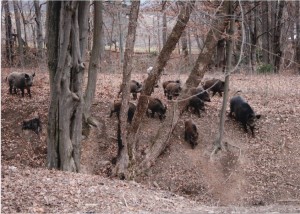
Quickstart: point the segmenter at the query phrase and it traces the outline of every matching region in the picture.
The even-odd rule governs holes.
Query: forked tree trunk
[[[43,56],[43,40],[42,27],[41,14],[41,10],[39,2],[39,0],[35,0],[34,3],[36,18],[35,16],[36,28],[37,43],[38,51],[38,56],[41,57]]]
[[[134,46],[136,34],[137,23],[140,4],[140,1],[132,1],[129,19],[128,31],[125,50],[123,68],[122,92],[122,103],[121,107],[119,123],[121,133],[121,137],[122,143],[122,147],[119,152],[117,161],[116,166],[114,170],[114,174],[118,176],[122,179],[127,178],[127,170],[129,163],[129,158],[130,152],[128,151],[129,147],[127,140],[127,132],[126,127],[127,121],[128,103],[130,99],[130,84],[132,67],[132,63],[134,51]]]
[[[20,64],[23,68],[24,64],[24,57],[23,46],[23,42],[21,34],[21,29],[20,18],[20,14],[18,10],[18,4],[17,6],[18,2],[17,1],[13,1],[14,10],[15,16],[16,25],[17,33],[18,43],[18,47],[20,60]]]
[[[128,147],[130,156],[129,157],[130,167],[131,165],[130,173],[130,177],[134,177],[135,173],[139,173],[148,166],[140,166],[136,161],[136,145],[139,134],[139,130],[140,124],[146,112],[147,107],[148,103],[148,98],[151,94],[153,90],[154,85],[159,79],[166,64],[169,59],[172,52],[175,48],[187,23],[189,20],[195,1],[185,3],[180,12],[177,22],[168,38],[166,43],[163,47],[153,68],[153,72],[146,80],[144,84],[144,88],[140,96],[134,118],[127,137]],[[165,138],[155,138],[157,141],[151,146],[150,150],[156,150],[153,152],[149,151],[149,152],[145,158],[140,164],[145,165],[143,162],[145,161],[146,165],[150,165],[148,163],[156,159],[160,153],[158,150],[163,151],[164,143]],[[125,169],[126,171],[129,169]]]
[[[49,169],[54,168],[66,171],[71,171],[76,172],[80,171],[80,146],[82,135],[82,111],[83,107],[82,80],[83,73],[82,54],[80,51],[79,24],[78,26],[79,19],[85,19],[88,17],[78,17],[79,1],[66,1],[62,2],[56,1],[49,1],[47,14],[48,26],[48,64],[50,80],[50,102],[48,122],[47,151],[47,165]]]
[[[149,140],[150,144],[146,151],[146,154],[143,160],[139,163],[134,163],[136,165],[133,171],[131,172],[133,176],[144,172],[155,163],[156,160],[159,156],[165,149],[168,145],[170,136],[180,117],[181,112],[185,107],[185,102],[175,102],[168,108],[166,120],[164,120],[155,136]],[[208,34],[202,50],[198,57],[190,75],[187,80],[185,85],[183,91],[186,91],[185,88],[193,87],[197,87],[202,79],[208,65],[214,52],[217,42],[220,38],[225,29],[227,24],[226,20],[222,19],[218,19],[216,25],[210,30]],[[131,142],[135,143],[136,138],[138,137],[138,133],[135,135],[131,134],[137,132],[141,117],[145,114],[145,110],[147,106],[147,98],[145,95],[141,95],[137,109],[138,114],[134,115],[136,116],[130,135]],[[161,67],[159,65],[163,62],[159,57],[154,70],[155,72],[153,76],[149,76],[146,81],[145,92],[146,95],[150,95],[151,90],[150,85],[152,88],[156,80],[155,77],[161,74],[160,71]],[[187,95],[183,93],[179,96],[178,100],[179,100]],[[186,12],[192,10],[192,6],[193,2],[190,3],[191,8],[187,9]],[[180,20],[181,16],[179,16],[179,21],[182,23],[187,23],[187,21]],[[225,13],[220,13],[220,17],[223,17]],[[187,19],[188,14],[184,15]],[[160,54],[164,54],[163,52],[164,48]],[[227,0],[224,4],[228,4]],[[172,35],[171,33],[168,41]],[[176,27],[176,24],[173,31]]]

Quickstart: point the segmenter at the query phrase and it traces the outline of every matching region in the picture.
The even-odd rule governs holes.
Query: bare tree
[[[281,41],[282,17],[284,5],[285,5],[284,0],[279,0],[281,1],[276,2],[276,8],[275,23],[273,39],[273,50],[275,55],[274,58],[274,72],[277,73],[278,73],[280,69],[282,52],[281,47]]]
[[[2,2],[4,3],[3,4],[5,13],[5,23],[6,41],[6,57],[9,64],[10,65],[12,65],[13,61],[13,41],[12,28],[11,13],[10,15],[9,2],[6,0]]]
[[[140,1],[132,1],[129,19],[128,32],[127,36],[126,43],[124,58],[123,70],[122,91],[122,102],[120,116],[119,123],[121,134],[119,137],[122,142],[122,149],[119,151],[118,158],[114,173],[121,178],[126,178],[129,161],[129,154],[130,154],[128,150],[130,145],[128,145],[126,128],[127,118],[128,104],[130,97],[130,83],[132,67],[132,57],[134,53],[134,47],[136,32],[138,16],[140,4]]]
[[[41,57],[43,56],[43,36],[42,32],[43,32],[42,26],[41,13],[41,8],[39,2],[39,0],[35,0],[34,3],[35,12],[36,18],[35,16],[36,28],[37,43],[38,51],[38,56]]]
[[[163,0],[165,1],[162,1],[162,5],[163,19],[163,25],[162,36],[163,46],[164,46],[167,40],[167,22],[166,9],[166,5],[167,1]]]
[[[269,52],[270,50],[270,45],[269,24],[269,10],[268,3],[267,1],[263,1],[261,2],[262,6],[261,8],[262,12],[262,30],[263,28],[262,37],[262,57],[263,61],[265,64],[269,64],[270,62]]]
[[[18,43],[18,47],[20,60],[20,64],[23,68],[24,64],[24,58],[23,45],[23,41],[21,33],[20,15],[18,8],[18,3],[17,1],[13,1],[14,10],[15,16],[16,25],[17,33]]]
[[[27,27],[26,29],[28,22],[25,17],[25,14],[24,14],[22,1],[19,1],[18,6],[19,6],[19,10],[22,18],[23,26],[24,36],[25,46],[28,46],[27,33]]]
[[[219,132],[217,138],[214,143],[214,149],[213,153],[215,153],[219,150],[221,149],[221,145],[223,138],[224,130],[225,116],[227,104],[228,96],[229,82],[229,78],[232,60],[233,44],[233,36],[235,29],[235,19],[233,15],[233,2],[229,1],[228,2],[227,7],[227,11],[228,17],[232,18],[231,19],[230,22],[230,27],[228,32],[228,36],[226,40],[226,57],[225,78],[225,86],[223,100],[222,106],[221,113],[219,128]]]
[[[97,74],[99,69],[99,64],[101,60],[102,56],[101,57],[101,52],[104,48],[103,47],[103,36],[104,38],[103,31],[103,3],[100,1],[95,1],[94,4],[95,11],[94,18],[94,24],[93,45],[89,64],[88,75],[88,81],[84,96],[84,107],[83,114],[84,112],[83,118],[84,116],[85,123],[89,123],[90,120],[91,122],[90,115],[90,110],[95,94],[96,88]],[[82,52],[84,52],[84,49],[82,49]]]
[[[82,61],[82,54],[80,48],[81,41],[79,36],[80,32],[79,19],[87,19],[87,16],[78,16],[80,2],[76,1],[49,1],[47,13],[48,29],[48,64],[50,80],[50,101],[48,121],[47,151],[47,164],[48,168],[55,168],[66,171],[72,171],[76,172],[80,171],[80,153],[82,134],[83,96],[82,89],[82,80],[84,67]]]
[[[163,70],[172,52],[175,48],[179,40],[183,30],[184,30],[188,21],[194,5],[195,1],[187,2],[182,7],[176,23],[166,43],[163,47],[153,68],[153,72],[146,80],[144,84],[144,88],[139,99],[136,112],[133,120],[132,125],[128,131],[127,140],[128,145],[126,150],[124,149],[122,150],[126,153],[124,158],[119,158],[119,160],[127,160],[123,163],[121,168],[120,165],[121,161],[116,169],[116,175],[127,178],[133,176],[142,172],[150,166],[164,149],[166,145],[165,142],[166,138],[155,138],[154,142],[149,149],[149,152],[143,160],[139,163],[136,162],[136,145],[139,133],[139,128],[141,121],[145,114],[147,108],[148,102],[148,96],[152,93],[154,85],[157,81]],[[130,165],[130,169],[127,167]]]

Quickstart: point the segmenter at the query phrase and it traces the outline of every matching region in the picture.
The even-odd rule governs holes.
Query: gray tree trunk
[[[4,7],[5,15],[5,25],[6,39],[5,44],[6,42],[6,57],[9,64],[11,66],[13,62],[14,57],[13,56],[13,45],[12,28],[12,24],[10,11],[9,6],[9,2],[7,1],[3,1],[2,3]]]
[[[121,178],[128,178],[127,171],[129,163],[130,154],[129,149],[132,144],[129,144],[129,141],[127,141],[127,132],[126,127],[127,121],[128,103],[130,99],[130,85],[134,48],[136,33],[137,23],[140,4],[140,1],[132,1],[129,19],[128,32],[126,40],[126,44],[124,58],[123,69],[122,92],[122,103],[120,113],[119,125],[121,130],[122,149],[118,155],[118,159],[114,170],[114,174]]]
[[[42,32],[43,32],[42,28],[41,13],[41,9],[39,4],[39,0],[35,0],[34,3],[36,18],[35,16],[36,26],[37,26],[36,29],[37,43],[38,51],[38,55],[39,57],[43,57],[43,36]]]
[[[18,10],[18,4],[17,6],[18,2],[17,1],[13,1],[14,10],[15,16],[16,26],[17,32],[18,44],[18,48],[20,60],[20,64],[23,68],[24,64],[24,57],[23,46],[23,42],[21,32],[20,15],[20,14]]]
[[[103,37],[104,39],[103,30],[103,3],[100,1],[95,1],[94,4],[95,11],[94,20],[93,46],[92,49],[91,56],[89,64],[88,73],[88,79],[87,86],[85,91],[84,100],[84,122],[87,123],[90,117],[90,110],[95,94],[96,89],[97,77],[98,72],[100,69],[99,65],[102,57],[101,54],[102,49],[103,51]],[[81,50],[83,51],[87,48],[85,46],[85,48]]]
[[[232,1],[228,1],[227,6],[227,14],[230,20],[230,28],[228,32],[227,32],[229,36],[226,42],[226,57],[225,78],[225,86],[223,99],[222,108],[220,113],[221,113],[219,128],[219,132],[216,140],[214,143],[214,149],[213,153],[214,153],[221,149],[221,145],[223,138],[226,113],[227,102],[228,98],[229,80],[231,65],[232,61],[233,45],[233,37],[229,37],[234,35],[235,27],[235,19],[233,15],[234,14],[233,9],[233,3]]]
[[[263,32],[262,39],[262,59],[265,64],[270,64],[270,60],[269,55],[270,47],[269,40],[270,42],[269,29],[269,12],[268,3],[267,1],[263,1],[261,2],[262,6],[261,8],[262,10],[262,28]]]
[[[258,38],[257,33],[258,29],[257,28],[257,21],[256,23],[257,17],[257,8],[255,8],[251,11],[250,16],[250,37],[251,45],[250,58],[252,73],[255,73],[257,69],[256,68],[256,63],[257,61],[256,54],[257,36]]]
[[[296,20],[295,24],[296,26],[296,38],[294,47],[295,51],[295,62],[297,63],[296,67],[298,68],[298,72],[300,75],[300,5],[299,1],[297,1],[295,2],[296,18],[295,16]]]
[[[165,46],[167,39],[167,20],[165,8],[166,4],[166,1],[162,1],[163,7],[162,6],[163,16],[163,22],[162,37],[162,45]]]
[[[23,7],[22,2],[21,0],[19,2],[19,9],[21,14],[23,25],[24,33],[24,37],[25,45],[27,48],[28,44],[27,33],[27,29],[26,27],[28,23],[24,15]]]
[[[276,10],[275,23],[275,27],[273,39],[273,50],[275,55],[274,58],[274,72],[277,73],[278,73],[280,69],[282,52],[281,47],[281,32],[282,26],[281,21],[282,23],[282,17],[284,5],[285,4],[284,0],[280,0],[282,1],[276,2]]]
[[[66,1],[62,2],[54,1],[49,1],[47,14],[48,28],[48,64],[50,80],[50,103],[48,121],[47,151],[47,165],[49,169],[54,168],[66,171],[80,172],[80,151],[82,135],[82,130],[83,98],[82,89],[83,73],[84,67],[82,61],[82,53],[80,52],[79,23],[79,19],[87,19],[87,17],[78,17],[79,5],[79,1]]]
[[[124,60],[123,41],[122,23],[121,12],[122,11],[118,11],[118,15],[119,29],[119,44],[120,60],[120,64],[122,64]]]

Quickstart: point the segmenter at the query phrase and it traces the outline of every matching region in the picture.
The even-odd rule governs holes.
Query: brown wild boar
[[[186,120],[188,121],[185,121],[185,130],[184,137],[187,142],[191,144],[192,148],[193,150],[198,143],[197,141],[198,139],[198,133],[196,125],[190,120]]]
[[[15,93],[17,93],[17,89],[20,89],[22,93],[22,97],[24,97],[24,89],[26,89],[28,94],[29,94],[29,97],[31,97],[30,87],[31,87],[33,83],[33,79],[35,75],[35,73],[34,73],[31,75],[30,75],[26,73],[13,72],[9,74],[9,75],[7,78],[9,85],[9,91],[11,95],[13,89]]]

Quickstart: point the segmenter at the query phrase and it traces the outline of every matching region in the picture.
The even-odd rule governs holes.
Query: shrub
[[[259,65],[257,70],[259,74],[260,73],[265,74],[267,73],[271,73],[274,69],[274,66],[270,64],[262,64],[260,65]]]

